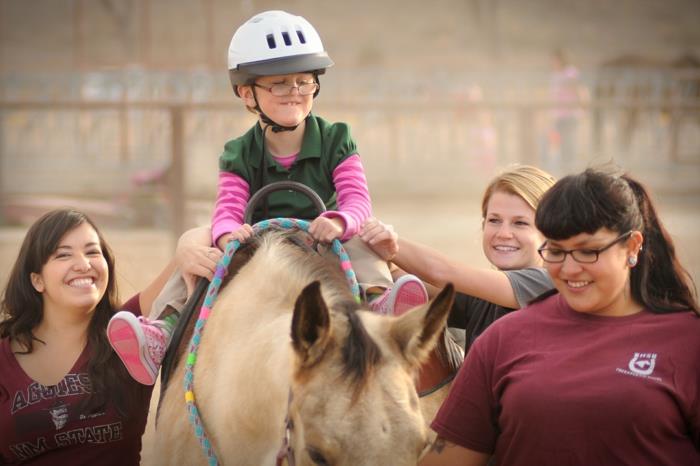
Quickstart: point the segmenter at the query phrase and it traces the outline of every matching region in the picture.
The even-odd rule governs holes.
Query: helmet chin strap
[[[267,116],[262,110],[257,99],[257,95],[254,86],[252,89],[254,99],[256,104],[255,109],[260,115],[262,122],[270,126],[271,130],[275,133],[286,131],[293,131],[300,125],[288,126],[280,125]]]
[[[266,124],[270,126],[272,131],[276,133],[284,131],[294,131],[299,125],[289,126],[284,126],[277,123],[272,120],[262,111],[258,105],[256,109],[260,114],[261,120]]]

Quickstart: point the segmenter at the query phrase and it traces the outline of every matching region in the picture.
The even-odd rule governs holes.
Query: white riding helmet
[[[306,72],[313,72],[318,75],[324,73],[326,69],[334,64],[325,51],[319,35],[312,25],[305,18],[277,10],[258,13],[238,28],[231,40],[228,51],[228,66],[231,83],[237,95],[237,86],[249,83],[257,77],[262,76]]]

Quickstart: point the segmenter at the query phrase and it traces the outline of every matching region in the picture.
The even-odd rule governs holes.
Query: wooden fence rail
[[[483,101],[466,105],[462,102],[446,101],[442,102],[408,101],[391,102],[323,101],[318,104],[322,115],[328,113],[340,120],[358,120],[374,114],[375,120],[360,122],[359,127],[381,132],[391,161],[401,160],[412,144],[404,141],[418,126],[432,137],[442,129],[446,133],[445,142],[429,141],[436,151],[428,155],[440,161],[468,148],[473,141],[466,140],[458,148],[455,137],[466,127],[483,124],[481,117],[488,115],[499,143],[499,161],[516,161],[535,164],[541,163],[541,120],[556,106],[548,101],[525,100],[518,102]],[[251,116],[240,109],[236,102],[108,101],[0,101],[0,207],[12,192],[8,187],[10,177],[27,176],[19,173],[8,173],[9,160],[22,151],[23,137],[11,137],[16,129],[9,120],[13,115],[82,114],[116,113],[113,136],[119,160],[124,163],[132,159],[133,144],[130,135],[135,129],[130,116],[137,112],[156,112],[166,120],[169,131],[166,158],[170,168],[169,187],[171,229],[176,236],[186,228],[185,205],[188,190],[186,179],[188,148],[195,135],[188,133],[188,121],[193,115],[204,114],[202,126],[206,127],[211,115],[245,120],[242,127],[250,124]],[[668,131],[667,165],[700,165],[700,144],[691,143],[690,153],[681,153],[679,138],[685,121],[700,133],[700,101],[652,101],[648,102],[611,100],[590,102],[581,107],[588,151],[605,145],[607,122],[612,118],[618,119],[616,132],[641,114],[654,115],[655,120],[664,121]],[[90,131],[74,136],[86,139],[91,137]],[[221,146],[226,139],[220,139],[214,146]],[[363,134],[355,133],[362,145]],[[373,152],[371,148],[363,152],[363,156]],[[31,185],[31,178],[22,182]],[[367,139],[377,140],[377,134]]]

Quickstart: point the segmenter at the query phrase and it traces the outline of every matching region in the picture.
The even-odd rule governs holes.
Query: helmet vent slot
[[[290,46],[291,44],[291,40],[290,36],[288,32],[284,31],[282,34],[283,39],[286,46]]]
[[[274,49],[277,47],[275,39],[273,35],[274,34],[268,34],[266,37],[268,46],[270,49]]]
[[[306,42],[305,36],[301,30],[297,30],[296,33],[299,40],[302,44],[305,44]]]

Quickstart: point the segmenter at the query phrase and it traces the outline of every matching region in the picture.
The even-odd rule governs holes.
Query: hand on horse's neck
[[[271,129],[266,132],[266,146],[271,155],[279,157],[284,157],[296,154],[301,151],[305,127],[305,120],[293,131],[282,131],[275,134]]]

